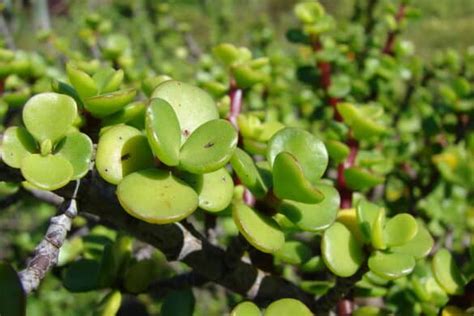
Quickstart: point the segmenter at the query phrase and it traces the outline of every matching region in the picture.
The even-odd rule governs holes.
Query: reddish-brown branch
[[[389,32],[384,46],[382,51],[384,54],[393,55],[393,50],[396,38],[399,33],[399,29],[398,27],[402,20],[405,16],[406,12],[406,5],[402,3],[399,7],[397,12],[395,18],[397,25],[397,29]]]

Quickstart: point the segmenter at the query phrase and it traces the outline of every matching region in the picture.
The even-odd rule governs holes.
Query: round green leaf
[[[407,214],[399,214],[394,217],[388,220],[385,226],[384,231],[384,239],[387,247],[398,246],[402,245],[410,241],[414,238],[418,231],[418,225],[415,219],[411,215]]]
[[[4,132],[3,139],[3,143],[1,147],[1,158],[5,164],[13,168],[21,168],[21,163],[24,158],[37,150],[36,145],[34,140],[28,132],[24,128],[20,127],[10,127]]]
[[[69,64],[68,64],[66,68],[67,73],[69,80],[75,89],[82,98],[84,98],[96,95],[98,93],[98,89],[94,80],[86,73]]]
[[[118,184],[123,177],[133,172],[151,167],[154,163],[154,159],[148,144],[147,138],[137,129],[126,125],[117,125],[109,129],[100,137],[97,148],[96,157],[96,167],[101,177],[111,184]]]
[[[200,126],[210,120],[218,119],[219,117],[218,111],[214,101],[208,93],[201,89],[192,85],[173,80],[169,80],[160,84],[153,92],[151,98],[159,98],[168,102],[173,108],[177,116],[181,130],[181,144]]]
[[[77,108],[76,103],[73,98],[65,95],[54,93],[43,93],[34,96],[28,100],[23,109],[23,120],[26,128],[33,137],[39,142],[41,142],[47,139],[54,143],[59,140],[65,135],[72,125],[77,116]]]
[[[386,253],[377,251],[368,259],[368,265],[371,271],[376,274],[384,278],[392,280],[407,275],[412,272],[415,266],[415,260],[412,256],[400,253]]]
[[[347,227],[339,222],[336,222],[323,233],[321,250],[322,250],[323,259],[327,267],[336,275],[342,277],[349,277],[356,273],[363,261],[365,256],[363,251],[360,245]]]
[[[163,224],[175,222],[179,221],[185,218],[195,211],[198,206],[198,197],[194,190],[181,180],[174,177],[170,172],[156,169],[149,169],[136,172],[129,175],[124,178],[117,187],[117,195],[120,203],[125,210],[131,215],[142,220],[150,223]]]
[[[284,243],[283,247],[278,250],[278,251],[274,253],[275,258],[277,258],[284,262],[295,265],[299,265],[305,262],[311,258],[311,249],[306,245],[302,242],[298,241],[288,241]]]
[[[304,130],[297,128],[292,128],[288,127],[277,132],[269,141],[267,152],[267,159],[272,167],[276,157],[280,152],[287,152],[293,155],[301,167],[303,171],[305,178],[309,180],[313,185],[317,183],[326,170],[328,163],[328,154],[323,143],[312,134]]]
[[[344,170],[344,177],[346,180],[347,186],[353,190],[362,191],[369,189],[379,184],[383,183],[384,179],[383,177],[374,174],[364,169],[357,167],[352,167]]]
[[[308,308],[305,304],[298,300],[290,298],[285,298],[273,302],[267,307],[264,313],[264,316],[280,316],[285,315],[312,316],[313,314]]]
[[[233,169],[244,186],[248,188],[256,197],[263,197],[266,193],[268,189],[263,181],[261,176],[253,160],[246,152],[237,147],[234,153],[230,160]]]
[[[400,246],[393,247],[390,249],[392,252],[403,253],[414,256],[416,260],[427,256],[430,252],[433,246],[434,242],[429,232],[425,227],[423,223],[418,222],[418,227],[417,232],[413,239],[406,243]]]
[[[180,157],[180,168],[192,173],[204,173],[211,172],[225,166],[232,156],[237,145],[238,135],[234,127],[226,120],[219,119],[206,122],[195,130],[181,148]]]
[[[147,137],[153,152],[162,162],[169,166],[175,166],[179,164],[179,152],[181,145],[181,132],[177,116],[170,104],[164,100],[160,99],[152,99],[149,104],[146,114],[146,129]]]
[[[74,170],[70,162],[61,156],[55,155],[42,156],[38,154],[33,154],[23,158],[21,169],[21,173],[26,180],[38,188],[44,190],[55,190],[60,188],[67,184],[72,178]]]
[[[298,162],[293,155],[287,152],[281,152],[276,157],[273,164],[273,190],[276,196],[281,199],[287,199],[305,203],[318,203],[324,199],[324,195],[313,186],[305,177],[302,169]]]
[[[432,265],[432,270],[435,278],[439,285],[449,294],[453,295],[457,295],[462,294],[464,289],[465,281],[464,277],[459,269],[450,252],[443,248],[438,251],[433,258]]]
[[[132,89],[122,90],[106,94],[90,97],[85,100],[85,106],[88,111],[94,116],[100,118],[110,115],[121,110],[126,105],[133,101],[136,94],[136,89],[130,88]]]
[[[247,240],[250,243],[259,250],[266,253],[273,253],[282,247],[285,241],[284,234],[276,222],[270,217],[263,215],[244,204],[239,204],[233,206],[233,218],[240,232]]]
[[[316,232],[327,228],[335,221],[340,203],[340,197],[338,192],[334,187],[323,184],[319,184],[314,187],[324,195],[324,199],[320,202],[316,204],[307,204],[288,200],[284,200],[279,207],[279,211],[287,217],[287,218],[301,229],[307,231]]]
[[[189,184],[190,184],[197,193],[199,198],[199,207],[204,210],[211,212],[218,212],[223,210],[231,203],[234,192],[234,185],[231,177],[224,167],[222,168],[210,173],[200,174],[187,174],[182,178]]]
[[[234,307],[230,314],[230,316],[261,316],[261,314],[260,310],[257,305],[256,306],[253,302],[247,301],[246,302],[242,302],[238,304],[238,305]]]
[[[89,168],[91,160],[93,149],[93,145],[91,140],[87,135],[82,133],[76,132],[68,135],[59,143],[56,149],[56,154],[63,157],[69,161],[74,169],[72,179],[82,178],[87,172]]]
[[[22,316],[26,315],[26,296],[23,289],[21,282],[16,272],[10,265],[6,263],[0,262],[0,283],[1,287],[0,296],[0,315],[17,316]]]

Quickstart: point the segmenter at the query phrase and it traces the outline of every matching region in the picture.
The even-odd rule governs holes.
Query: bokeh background
[[[98,15],[101,20],[108,21],[114,32],[127,36],[138,64],[145,68],[151,68],[157,73],[169,73],[177,78],[186,80],[193,75],[198,66],[189,56],[209,51],[217,43],[226,42],[253,47],[265,47],[271,50],[273,46],[290,54],[299,48],[287,42],[285,35],[287,30],[297,24],[292,12],[296,0],[177,0],[173,1],[145,0],[24,0],[20,1],[0,0],[2,18],[10,27],[11,39],[7,39],[4,32],[0,39],[5,42],[11,40],[18,49],[28,50],[49,51],[54,44],[54,49],[72,52],[92,48],[83,46],[92,36],[84,29],[84,20],[92,14]],[[415,0],[414,5],[417,9],[403,30],[401,37],[414,43],[416,52],[427,59],[433,58],[437,51],[451,49],[463,51],[474,43],[474,0]],[[0,259],[12,262],[24,262],[44,233],[48,218],[56,212],[52,207],[27,200],[21,204],[4,209],[0,203]],[[66,291],[56,277],[60,270],[53,270],[53,274],[46,278],[39,291],[32,295],[28,303],[28,315],[89,315],[98,300],[97,292],[73,294]],[[228,295],[218,286],[196,292],[196,315],[219,315],[228,306],[233,304],[233,297]],[[341,21],[349,21],[354,15],[355,0],[321,0],[328,11]],[[134,315],[144,315],[143,309],[130,297],[128,311],[134,311]],[[53,29],[56,39],[45,44],[44,38],[49,36]],[[154,308],[151,301],[148,311],[153,314]],[[96,240],[89,240],[89,246],[93,247]],[[159,16],[153,13],[161,10]],[[45,11],[45,4],[49,10]]]

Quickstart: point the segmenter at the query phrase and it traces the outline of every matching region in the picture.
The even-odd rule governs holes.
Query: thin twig
[[[40,283],[48,271],[57,264],[59,251],[65,240],[67,233],[71,228],[73,218],[77,215],[77,207],[75,198],[79,187],[79,181],[77,181],[75,191],[73,198],[62,204],[61,208],[65,210],[62,214],[51,218],[50,223],[44,238],[35,249],[34,255],[28,263],[26,268],[19,273],[19,277],[21,281],[24,290],[27,294],[37,289]]]

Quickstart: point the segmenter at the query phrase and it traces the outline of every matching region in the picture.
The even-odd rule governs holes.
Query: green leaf
[[[222,43],[214,47],[212,51],[215,56],[226,66],[230,67],[233,63],[239,59],[239,50],[234,45],[226,43]]]
[[[267,307],[264,313],[264,316],[278,316],[285,315],[312,316],[313,314],[308,308],[307,306],[300,301],[292,298],[285,298],[273,302]]]
[[[465,283],[465,279],[458,267],[451,254],[448,250],[443,248],[441,249],[434,255],[432,263],[432,270],[435,278],[437,282],[448,294],[453,295],[459,295],[463,293]]]
[[[398,214],[387,221],[384,230],[384,239],[387,247],[398,246],[402,245],[410,241],[414,238],[418,231],[418,225],[415,219],[411,215],[407,214]]]
[[[234,153],[230,160],[233,169],[244,186],[250,190],[256,197],[263,197],[268,190],[252,158],[243,150],[237,147]]]
[[[86,259],[82,259],[72,263],[66,270],[64,275],[63,282],[64,287],[69,291],[74,293],[79,292],[85,292],[97,289],[98,285],[99,268],[100,266],[99,262],[95,260]]]
[[[154,159],[151,151],[149,147],[147,138],[137,129],[126,125],[117,125],[107,130],[100,138],[97,146],[96,159],[96,167],[101,177],[111,184],[118,184],[124,176],[136,171],[152,167],[154,163]]]
[[[86,73],[78,69],[70,64],[67,64],[66,70],[69,80],[75,89],[82,98],[90,97],[98,94],[98,89],[94,80]]]
[[[281,199],[287,199],[305,203],[316,203],[320,202],[324,199],[324,195],[320,191],[313,187],[311,183],[304,177],[303,170],[294,156],[287,152],[281,152],[276,157],[273,163],[273,191],[276,196]]]
[[[179,163],[179,152],[181,145],[181,132],[177,116],[170,104],[164,100],[160,99],[152,99],[149,104],[146,113],[146,130],[148,141],[150,144],[151,148],[158,159],[169,166],[177,166]]]
[[[3,143],[1,147],[1,158],[5,164],[13,168],[20,168],[22,160],[27,156],[33,153],[37,150],[35,142],[31,135],[27,131],[27,130],[21,127],[10,127],[4,132],[3,139]]]
[[[145,291],[149,286],[153,282],[159,277],[159,269],[161,268],[154,259],[145,259],[135,263],[128,268],[124,276],[124,286],[126,290],[132,293],[141,293]]]
[[[349,277],[356,273],[359,268],[362,264],[365,256],[361,246],[347,227],[340,223],[336,222],[325,231],[323,235],[321,248],[324,261],[329,270],[338,276],[343,277]]]
[[[192,85],[173,80],[169,80],[160,84],[153,92],[151,98],[159,98],[168,102],[173,108],[178,118],[180,129],[181,127],[181,144],[183,144],[186,140],[198,127],[207,122],[219,118],[218,110],[214,101],[208,93],[201,89]]]
[[[386,217],[385,214],[385,210],[384,208],[380,208],[376,217],[372,225],[371,236],[371,242],[373,247],[377,249],[385,249],[386,247],[384,236],[384,231],[383,229],[385,225],[385,221]]]
[[[381,208],[377,205],[368,201],[365,199],[361,199],[357,205],[356,210],[357,214],[357,218],[361,232],[366,242],[370,242],[372,238],[372,228]]]
[[[86,174],[89,169],[90,164],[93,150],[93,145],[91,139],[85,134],[76,132],[67,135],[58,145],[56,149],[56,155],[60,156],[68,160],[71,164],[73,168],[73,172],[72,179],[77,179],[82,177]]]
[[[77,116],[77,107],[74,99],[68,96],[55,93],[41,93],[30,98],[23,108],[23,120],[26,128],[33,137],[40,143],[47,139],[54,143],[60,140],[69,130]]]
[[[340,201],[340,197],[338,191],[332,186],[321,184],[319,184],[314,187],[324,195],[324,199],[320,202],[316,204],[307,204],[294,201],[284,200],[279,207],[279,211],[287,217],[287,218],[301,229],[306,231],[315,232],[328,228],[335,220],[339,209]]]
[[[192,173],[205,173],[214,171],[226,165],[232,156],[237,145],[238,135],[234,127],[226,120],[219,119],[206,122],[195,130],[181,148],[180,155],[180,168]]]
[[[329,140],[324,143],[326,147],[330,158],[334,160],[335,163],[339,163],[344,161],[348,156],[350,152],[350,148],[345,144],[341,142],[334,140]]]
[[[305,262],[311,258],[311,249],[306,245],[302,242],[298,241],[288,241],[284,243],[283,247],[278,250],[278,251],[274,253],[275,258],[277,258],[286,263],[294,265],[299,265]]]
[[[164,299],[160,314],[162,316],[192,316],[194,311],[195,299],[193,293],[191,289],[185,289],[187,290],[175,291],[168,294]]]
[[[237,306],[236,305],[233,309],[230,314],[230,316],[261,316],[261,314],[260,310],[257,305],[256,306],[253,302],[247,301],[239,303]]]
[[[141,129],[144,127],[145,119],[144,120],[146,108],[144,101],[136,101],[138,102],[133,102],[127,105],[122,109],[106,117],[102,120],[102,124],[105,126],[127,123],[127,124],[135,127]]]
[[[22,316],[26,315],[26,296],[23,289],[21,282],[16,272],[9,264],[0,261],[0,283],[1,287],[0,296],[0,315],[11,316]]]
[[[199,201],[199,207],[204,210],[211,212],[218,212],[224,210],[231,203],[234,192],[234,185],[231,177],[225,168],[222,168],[210,173],[200,174],[187,174],[182,177],[189,185],[191,185],[198,195]]]
[[[93,316],[115,316],[119,310],[121,305],[122,300],[122,296],[120,292],[121,291],[115,290],[107,294],[101,301],[97,307],[93,314]]]
[[[246,65],[241,65],[234,67],[233,72],[234,77],[238,87],[242,89],[249,88],[258,83],[265,82],[267,78],[266,74],[260,70],[256,70],[245,64]]]
[[[386,130],[384,126],[376,122],[380,114],[381,107],[365,106],[361,106],[357,107],[350,103],[341,102],[337,104],[337,109],[343,118],[344,122],[352,128],[354,136],[357,140],[362,140],[367,139],[385,134]]]
[[[430,252],[434,244],[434,241],[429,232],[426,228],[423,223],[419,221],[417,224],[418,226],[417,232],[415,236],[411,240],[404,244],[399,246],[391,247],[390,251],[398,253],[403,253],[414,256],[416,260],[427,256]]]
[[[308,24],[313,24],[325,14],[324,7],[320,3],[316,2],[302,2],[295,5],[294,9],[294,13],[299,20],[303,23]]]
[[[117,90],[122,82],[124,77],[124,72],[120,69],[116,71],[111,68],[106,68],[101,70],[94,74],[93,78],[95,81],[99,90],[98,93],[99,94],[109,93]]]
[[[21,169],[21,173],[26,180],[38,188],[44,190],[56,190],[66,185],[72,178],[74,170],[70,162],[61,156],[55,155],[42,156],[38,154],[33,154],[23,158]]]
[[[273,253],[282,247],[285,241],[284,234],[276,222],[270,217],[263,215],[244,204],[239,203],[233,206],[233,218],[240,232],[247,240],[251,244],[260,251],[267,253]]]
[[[371,271],[380,276],[387,279],[391,280],[399,278],[403,276],[407,275],[412,272],[415,266],[415,261],[413,256],[408,255],[400,253],[386,253],[377,251],[368,259],[368,265]]]
[[[349,94],[351,91],[351,84],[350,77],[346,75],[336,75],[338,76],[333,76],[330,86],[328,90],[329,95],[332,97],[338,98],[342,98]]]
[[[302,169],[305,177],[307,179],[314,185],[317,183],[326,170],[328,163],[328,155],[324,144],[312,134],[302,129],[288,127],[277,132],[269,141],[267,152],[267,158],[272,168],[277,155],[282,152],[287,152],[291,154],[295,157]]]
[[[114,243],[107,244],[104,248],[101,258],[98,281],[98,285],[102,288],[113,287],[122,276],[125,270],[125,268],[128,264],[131,257],[132,249],[132,238],[123,235],[119,235],[116,239]]]
[[[133,173],[125,177],[120,183],[117,188],[117,195],[120,203],[125,210],[131,215],[142,220],[150,223],[163,224],[176,222],[185,218],[195,211],[198,206],[198,197],[194,190],[181,180],[174,177],[170,172],[156,169],[149,169]]]
[[[353,190],[360,191],[364,191],[384,182],[384,178],[367,171],[367,170],[357,167],[352,167],[344,170],[344,178],[345,176],[347,186]]]
[[[90,97],[84,100],[85,108],[95,117],[102,118],[117,112],[124,108],[128,104],[132,102],[136,94],[137,90],[132,88],[130,89],[122,90],[96,96]]]

